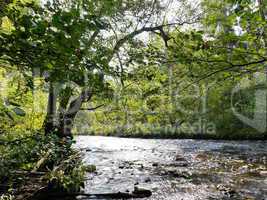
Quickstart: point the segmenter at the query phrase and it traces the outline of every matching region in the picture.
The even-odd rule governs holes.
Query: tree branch
[[[117,41],[117,42],[114,47],[112,52],[108,60],[111,60],[113,58],[114,54],[116,54],[119,50],[122,45],[129,40],[140,34],[144,32],[153,32],[158,30],[161,34],[162,32],[164,27],[177,26],[181,26],[185,24],[191,24],[196,22],[188,22],[184,21],[184,22],[177,23],[173,23],[165,24],[153,27],[144,27],[140,29],[136,30],[129,34]]]
[[[98,106],[93,108],[81,108],[80,110],[88,111],[92,111],[104,106],[106,104],[102,104]]]
[[[239,64],[235,64],[237,65],[230,63],[231,66],[221,69],[217,70],[206,75],[205,75],[192,83],[183,88],[181,91],[184,91],[185,90],[194,84],[195,84],[214,75],[221,72],[233,69],[237,67],[243,67],[255,64],[258,64],[263,63],[267,61],[266,59],[261,59],[263,60],[254,61],[249,63]]]

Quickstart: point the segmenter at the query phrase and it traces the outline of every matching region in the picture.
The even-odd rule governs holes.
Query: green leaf
[[[1,32],[5,34],[11,34],[15,29],[13,22],[6,16],[4,17],[2,17],[1,22],[2,20],[0,31]]]

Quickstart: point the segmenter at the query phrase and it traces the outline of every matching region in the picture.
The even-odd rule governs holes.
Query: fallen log
[[[41,172],[35,171],[37,172],[32,171],[28,171],[14,170],[16,171],[12,171],[11,174],[19,175],[28,176],[32,176],[30,177],[35,176],[42,176],[46,174],[46,172]]]
[[[52,151],[50,148],[43,157],[38,161],[36,165],[31,172],[34,173],[38,171],[40,167],[44,164],[49,157],[52,152]]]

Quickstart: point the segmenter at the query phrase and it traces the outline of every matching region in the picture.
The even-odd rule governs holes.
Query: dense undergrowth
[[[0,194],[7,195],[20,195],[24,193],[21,188],[28,184],[30,188],[22,189],[30,191],[34,194],[38,188],[47,187],[48,191],[69,192],[79,192],[84,183],[84,177],[86,169],[82,161],[80,152],[75,151],[71,148],[72,140],[63,140],[53,135],[49,136],[45,136],[41,134],[35,134],[12,140],[8,140],[1,136],[0,153],[0,184],[5,187],[0,188]]]

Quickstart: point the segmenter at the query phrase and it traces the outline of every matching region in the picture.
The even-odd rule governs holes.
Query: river
[[[87,173],[84,193],[91,193],[131,192],[136,187],[152,190],[153,195],[146,200],[231,200],[233,199],[238,200],[267,200],[267,141],[225,141],[203,140],[172,140],[150,139],[135,139],[108,137],[87,136],[77,136],[75,147],[84,152],[84,162],[89,165],[96,165],[97,170],[96,173]]]

